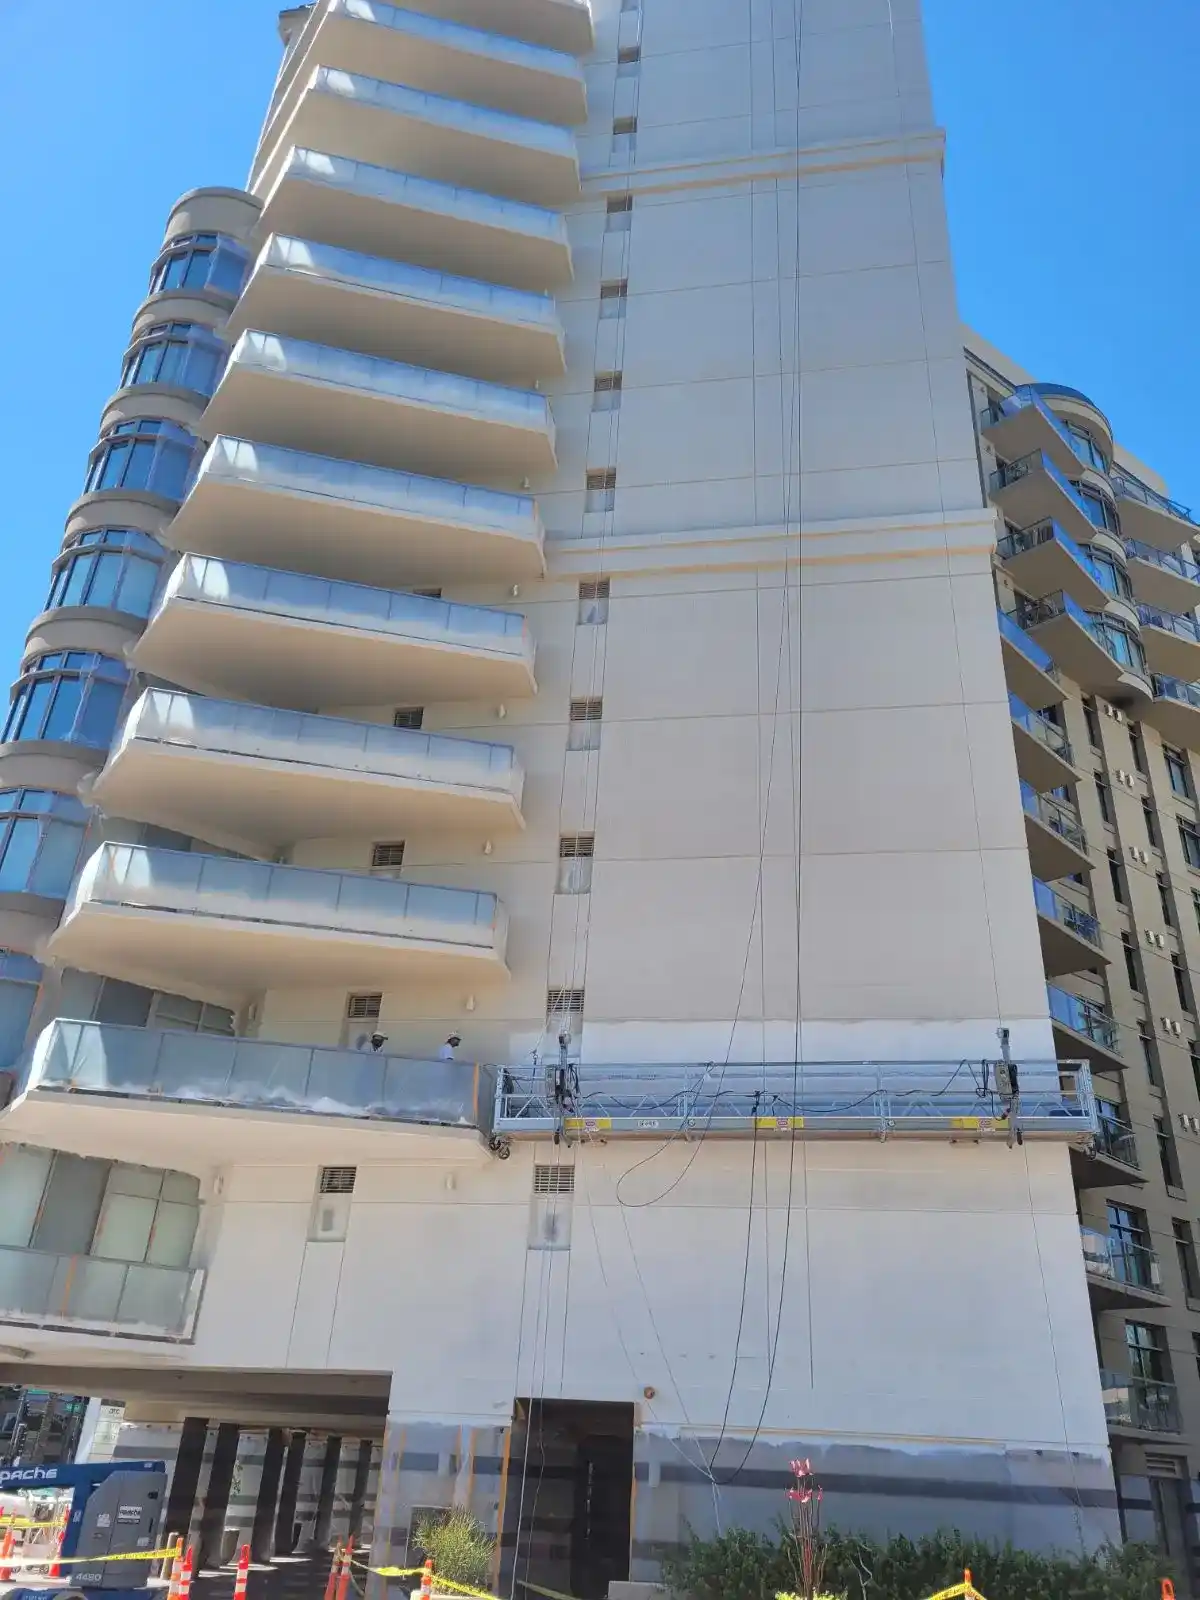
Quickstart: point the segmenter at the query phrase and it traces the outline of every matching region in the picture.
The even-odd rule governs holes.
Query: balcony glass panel
[[[162,1333],[166,1337],[188,1337],[194,1320],[203,1272],[186,1269],[163,1268],[4,1246],[0,1248],[0,1320],[48,1324],[77,1322],[107,1324]]]
[[[1114,470],[1111,476],[1111,480],[1118,496],[1135,500],[1151,509],[1156,510],[1197,526],[1189,508],[1159,493],[1137,479],[1122,471]]]
[[[1023,808],[1029,814],[1080,850],[1086,851],[1086,837],[1073,808],[1049,795],[1039,794],[1029,783],[1022,781],[1020,788]]]
[[[1024,602],[1021,608],[1021,614],[1026,626],[1032,627],[1059,616],[1068,616],[1089,633],[1106,653],[1119,665],[1145,676],[1147,669],[1144,652],[1140,641],[1121,620],[1115,617],[1087,611],[1065,593],[1060,592],[1036,601]]]
[[[1200,566],[1186,559],[1177,552],[1163,551],[1137,540],[1127,538],[1124,543],[1129,556],[1155,565],[1195,584],[1200,584]]]
[[[1076,561],[1083,567],[1089,567],[1089,560],[1083,549],[1054,520],[1050,519],[1023,529],[1013,529],[997,542],[997,551],[1002,559],[1007,559],[1051,542],[1058,544]]]
[[[448,47],[485,55],[493,61],[548,73],[575,77],[579,72],[578,64],[570,54],[503,35],[486,32],[454,22],[402,9],[379,0],[332,0],[328,13],[334,17],[344,17],[444,44]]]
[[[1042,671],[1052,678],[1057,677],[1057,671],[1050,655],[1042,646],[1030,637],[1015,616],[998,609],[997,616],[1000,632],[1003,639],[1023,654]]]
[[[1133,1168],[1138,1168],[1136,1141],[1132,1126],[1119,1117],[1112,1114],[1101,1106],[1096,1137],[1097,1152]]]
[[[1174,700],[1200,710],[1200,685],[1186,682],[1169,676],[1155,675],[1152,679],[1153,690],[1156,697]]]
[[[1088,1037],[1099,1046],[1119,1054],[1118,1029],[1110,1015],[1094,1003],[1056,987],[1047,985],[1050,1015],[1062,1025]]]
[[[1059,489],[1071,499],[1084,516],[1090,516],[1076,487],[1043,452],[1037,451],[1011,462],[1002,464],[990,477],[990,486],[993,492],[998,492],[1034,472],[1041,471],[1054,482]]]
[[[1161,1275],[1157,1256],[1151,1248],[1132,1239],[1104,1233],[1081,1227],[1081,1237],[1087,1271],[1096,1276],[1152,1292],[1161,1292]]]
[[[1178,1433],[1182,1431],[1181,1415],[1175,1385],[1101,1370],[1101,1383],[1107,1422],[1111,1426],[1131,1428],[1159,1433]]]
[[[1035,904],[1039,913],[1065,927],[1096,946],[1100,945],[1100,930],[1096,918],[1056,893],[1042,881],[1033,879]]]
[[[1030,386],[1020,386],[1009,396],[991,405],[984,414],[986,422],[993,425],[1026,409],[1036,410],[1063,439],[1064,443],[1071,444],[1072,442],[1065,426]]]
[[[1143,625],[1150,626],[1167,631],[1191,643],[1200,643],[1200,625],[1193,617],[1164,611],[1158,608],[1145,605],[1138,605],[1139,620]]]
[[[1066,733],[1057,724],[1026,706],[1017,695],[1009,693],[1010,718],[1033,737],[1053,751],[1069,764],[1073,764],[1073,753]]]

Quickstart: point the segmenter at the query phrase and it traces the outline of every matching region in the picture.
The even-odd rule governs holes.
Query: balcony
[[[1159,1263],[1155,1251],[1135,1240],[1080,1227],[1086,1275],[1096,1311],[1105,1311],[1131,1307],[1164,1305],[1168,1299],[1162,1287]]]
[[[579,199],[580,183],[575,137],[564,128],[376,78],[318,66],[298,88],[297,100],[274,145],[257,172],[251,191],[264,199],[287,166],[293,148],[327,150],[341,157],[373,164],[394,163],[406,173],[440,183],[453,184],[539,206],[561,207]]]
[[[1142,705],[1150,700],[1152,692],[1140,642],[1131,628],[1114,616],[1087,612],[1065,593],[1060,592],[1023,605],[1021,613],[1024,625],[1066,675],[1088,693],[1095,693],[1117,703]]]
[[[1061,1059],[1083,1058],[1089,1061],[1093,1069],[1103,1071],[1123,1070],[1125,1063],[1120,1050],[1118,1025],[1107,1011],[1094,1002],[1048,984],[1047,993],[1056,1049]]]
[[[1052,880],[1091,870],[1091,862],[1087,850],[1086,836],[1073,807],[1049,794],[1040,794],[1029,783],[1021,782],[1021,798],[1025,821],[1025,830],[1031,866],[1038,879]]]
[[[0,1120],[5,1137],[76,1153],[140,1164],[179,1160],[192,1168],[260,1156],[266,1141],[279,1160],[322,1164],[439,1155],[459,1161],[483,1160],[494,1100],[492,1073],[469,1062],[425,1062],[364,1049],[323,1048],[275,1041],[157,1030],[57,1019],[44,1030],[32,1047],[24,1089]]]
[[[1078,778],[1071,746],[1064,730],[1045,716],[1032,710],[1017,696],[1010,693],[1009,701],[1018,771],[1021,778],[1041,793],[1076,782]]]
[[[544,574],[542,522],[533,498],[218,435],[203,457],[187,498],[166,533],[180,551],[254,562],[386,588],[458,581],[512,581]]]
[[[1051,408],[1060,419],[1064,418],[1101,442],[1107,457],[1111,459],[1114,446],[1111,426],[1107,418],[1095,402],[1078,389],[1055,383],[1037,383],[1031,386],[1041,399],[1051,402]]]
[[[1107,1424],[1111,1431],[1176,1435],[1182,1432],[1182,1423],[1175,1384],[1133,1377],[1101,1369],[1100,1377]]]
[[[564,337],[553,297],[491,284],[302,239],[272,236],[259,254],[242,295],[224,330],[230,338],[252,328],[268,328],[280,335],[516,386],[560,376],[564,370]]]
[[[1200,602],[1200,566],[1173,551],[1164,551],[1134,539],[1126,539],[1125,544],[1129,574],[1137,600],[1176,613],[1191,612]]]
[[[180,561],[135,651],[138,668],[150,675],[223,698],[244,698],[306,711],[318,706],[362,704],[365,695],[377,703],[422,704],[442,700],[501,700],[534,694],[534,646],[524,618],[518,614],[189,555]]]
[[[1006,681],[1022,702],[1036,709],[1065,701],[1066,694],[1053,661],[1048,652],[1032,638],[1015,616],[998,609],[997,616]]]
[[[1105,964],[1109,961],[1102,948],[1100,927],[1094,916],[1078,907],[1035,877],[1033,888],[1043,955],[1044,972],[1048,978],[1086,970]]]
[[[1031,527],[1015,530],[998,541],[997,554],[1018,586],[1028,595],[1039,597],[1057,591],[1066,591],[1083,605],[1102,608],[1110,598],[1086,553],[1055,521],[1046,521]]]
[[[1141,713],[1144,720],[1150,723],[1171,743],[1184,748],[1200,749],[1200,685],[1161,675],[1155,675],[1152,679],[1154,698],[1150,706]]]
[[[92,787],[90,798],[106,812],[163,827],[255,855],[270,855],[281,846],[305,838],[403,836],[409,828],[473,830],[484,837],[520,829],[524,773],[511,747],[393,727],[199,697],[168,690],[147,690],[133,707],[107,763]]]
[[[330,0],[301,41],[302,52],[275,107],[260,147],[266,152],[277,140],[317,64],[343,72],[371,76],[518,115],[568,126],[585,122],[588,113],[583,71],[573,54],[412,10],[405,10],[379,0]]]
[[[47,946],[50,959],[155,989],[229,1005],[263,989],[315,986],[326,988],[450,981],[470,983],[505,977],[506,914],[494,895],[364,875],[107,843],[101,846],[84,865],[61,925]]]
[[[70,1256],[0,1244],[0,1325],[59,1330],[68,1332],[185,1342],[192,1338],[205,1275],[202,1269],[170,1268],[84,1256]]]
[[[1076,1147],[1071,1150],[1072,1175],[1077,1188],[1108,1188],[1124,1185],[1145,1183],[1145,1176],[1140,1169],[1133,1127],[1122,1119],[1100,1112],[1095,1141],[1090,1149]]]
[[[980,418],[980,434],[990,442],[1001,457],[1013,462],[1037,454],[1045,454],[1063,474],[1078,472],[1079,460],[1067,429],[1032,387],[1022,386],[1011,396],[987,408]]]
[[[328,454],[385,468],[422,471],[466,481],[498,480],[515,489],[525,477],[550,475],[555,469],[555,427],[547,400],[540,394],[251,330],[240,335],[205,414],[205,426],[218,434],[248,437],[281,447]]]
[[[1041,450],[1002,465],[991,476],[989,487],[992,499],[1002,509],[1007,520],[1022,530],[1046,522],[1057,522],[1069,537],[1086,543],[1095,529],[1083,501],[1073,484],[1053,461]],[[1075,470],[1079,469],[1078,459],[1073,456]]]
[[[386,256],[402,256],[407,263],[470,276],[485,261],[494,282],[541,293],[571,282],[571,252],[564,217],[556,212],[318,151],[293,148],[264,200],[260,232],[297,236]]]
[[[1189,540],[1200,537],[1200,529],[1189,508],[1152,489],[1137,479],[1114,468],[1110,481],[1118,500],[1123,530],[1132,538],[1163,551],[1175,553]]]
[[[1177,614],[1147,605],[1138,605],[1138,615],[1147,662],[1154,672],[1191,682],[1200,677],[1200,626],[1192,616]]]

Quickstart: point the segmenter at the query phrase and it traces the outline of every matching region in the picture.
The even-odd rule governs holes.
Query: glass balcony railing
[[[1132,1168],[1139,1169],[1135,1135],[1132,1126],[1123,1120],[1102,1112],[1098,1118],[1096,1138],[1096,1152]]]
[[[1193,617],[1169,612],[1147,605],[1137,606],[1139,620],[1142,624],[1167,631],[1188,642],[1200,644],[1200,626]]]
[[[1101,943],[1100,930],[1097,919],[1057,893],[1041,880],[1033,879],[1035,905],[1039,913],[1099,948]]]
[[[992,493],[998,493],[1036,472],[1042,472],[1071,500],[1083,517],[1092,520],[1082,498],[1076,488],[1059,468],[1042,451],[1037,451],[1008,463],[1004,463],[991,474],[990,485]]]
[[[66,922],[91,905],[171,913],[173,918],[219,919],[275,927],[348,934],[503,953],[507,916],[494,894],[340,872],[110,843],[101,845],[83,866],[67,911]]]
[[[1129,1428],[1148,1432],[1176,1434],[1183,1430],[1176,1386],[1170,1383],[1129,1376],[1102,1369],[1100,1375],[1106,1418],[1109,1426]]]
[[[0,1323],[84,1328],[100,1334],[112,1330],[181,1341],[191,1339],[205,1275],[201,1269],[171,1268],[84,1256],[64,1255],[0,1244]]]
[[[224,383],[235,382],[238,370],[261,373],[353,391],[360,395],[389,400],[508,427],[543,432],[553,440],[554,426],[548,402],[540,394],[308,342],[250,330],[240,336],[229,358]]]
[[[1009,693],[1010,718],[1035,739],[1070,765],[1074,764],[1073,752],[1065,731],[1040,713],[1033,711],[1016,695]]]
[[[1090,1276],[1154,1293],[1161,1293],[1161,1273],[1157,1255],[1150,1247],[1133,1239],[1107,1234],[1081,1226],[1081,1238],[1086,1270]]]
[[[1057,670],[1049,653],[1029,636],[1015,614],[1007,613],[997,608],[998,624],[1002,638],[1021,653],[1050,678],[1057,680]]]
[[[188,1032],[163,1031],[59,1019],[44,1030],[33,1047],[26,1082],[27,1092],[52,1091],[338,1117],[384,1120],[436,1126],[487,1128],[495,1096],[491,1076],[470,1062],[419,1061],[377,1052],[363,1049],[338,1049]]]
[[[1160,550],[1137,540],[1127,538],[1124,542],[1127,554],[1132,558],[1153,564],[1164,570],[1195,584],[1200,585],[1200,567],[1185,558],[1176,552]]]
[[[1082,852],[1086,852],[1086,836],[1075,811],[1071,806],[1049,795],[1039,794],[1029,782],[1022,781],[1020,786],[1023,810],[1028,814]]]
[[[1134,500],[1147,507],[1199,527],[1188,507],[1159,493],[1137,479],[1115,468],[1111,475],[1112,484],[1119,497]]]
[[[160,612],[177,600],[194,601],[235,611],[273,615],[297,621],[393,635],[398,639],[420,639],[522,660],[532,660],[533,646],[525,618],[517,613],[454,603],[401,591],[390,591],[188,554],[177,565],[160,604]]]
[[[137,740],[202,751],[326,769],[343,774],[358,774],[461,788],[498,790],[519,800],[524,774],[512,747],[371,723],[202,697],[164,689],[145,690],[127,718],[109,762],[115,761],[129,744]]]
[[[1085,570],[1092,571],[1089,555],[1052,518],[1026,528],[1012,531],[997,542],[997,552],[1002,560],[1007,560],[1046,544],[1053,543],[1058,545]]]
[[[1047,992],[1051,1017],[1062,1025],[1089,1038],[1101,1048],[1119,1054],[1119,1036],[1117,1024],[1103,1008],[1090,1001],[1048,984]]]
[[[1191,707],[1200,710],[1200,685],[1164,675],[1154,675],[1151,680],[1155,698],[1172,700]]]
[[[989,406],[983,414],[984,426],[993,426],[1026,410],[1034,410],[1059,434],[1065,444],[1073,448],[1070,436],[1065,426],[1032,387],[1024,385],[1017,388],[1013,394]]]
[[[1133,631],[1117,617],[1087,611],[1063,591],[1033,601],[1022,601],[1018,614],[1024,627],[1034,627],[1058,617],[1067,617],[1079,625],[1112,660],[1120,668],[1146,677],[1148,671],[1142,644]]]

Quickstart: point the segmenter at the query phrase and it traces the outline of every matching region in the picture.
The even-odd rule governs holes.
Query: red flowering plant
[[[796,1593],[791,1596],[778,1595],[777,1600],[822,1600],[822,1584],[828,1548],[820,1528],[823,1491],[815,1479],[810,1460],[792,1460],[790,1466],[795,1482],[787,1491],[792,1520],[792,1556],[796,1582]]]

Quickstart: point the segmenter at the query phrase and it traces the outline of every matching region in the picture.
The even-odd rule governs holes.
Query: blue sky
[[[925,0],[927,33],[938,115],[949,132],[948,198],[963,316],[1038,375],[1082,388],[1106,408],[1124,442],[1166,476],[1176,496],[1200,508],[1200,460],[1195,449],[1200,333],[1195,307],[1200,257],[1200,136],[1194,64],[1200,60],[1200,6],[1189,0],[1003,0]],[[78,492],[101,405],[115,385],[128,329],[171,202],[189,186],[242,183],[278,57],[273,0],[0,0],[0,59],[6,66],[0,106],[0,214],[5,226],[0,261],[0,433],[5,457],[7,542],[0,602],[0,652],[14,671],[28,621],[40,607],[68,505]]]

